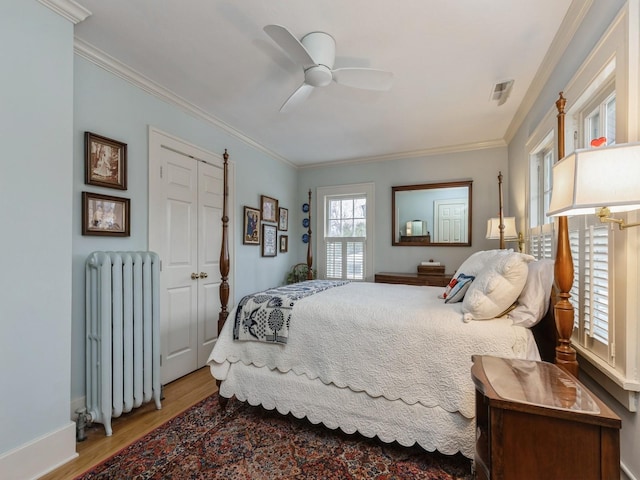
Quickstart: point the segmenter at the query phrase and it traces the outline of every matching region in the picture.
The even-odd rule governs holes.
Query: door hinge
[[[163,178],[163,168],[164,167],[160,166],[160,178]]]

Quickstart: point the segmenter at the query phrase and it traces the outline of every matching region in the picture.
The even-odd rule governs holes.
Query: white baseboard
[[[637,480],[637,477],[634,476],[631,471],[627,468],[625,464],[621,462],[621,479],[628,480]]]
[[[76,435],[75,422],[71,422],[58,430],[49,433],[0,456],[0,477],[4,480],[16,480],[35,479],[51,471],[78,456],[76,452]]]

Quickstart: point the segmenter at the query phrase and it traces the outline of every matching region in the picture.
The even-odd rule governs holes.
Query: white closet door
[[[198,358],[198,304],[199,282],[198,243],[198,162],[188,157],[170,150],[162,149],[164,163],[163,176],[165,178],[167,195],[165,205],[166,230],[166,249],[162,258],[162,275],[165,280],[165,287],[162,293],[164,299],[161,303],[161,336],[163,348],[162,357],[162,384],[167,383],[196,369]]]
[[[161,382],[165,384],[204,366],[217,336],[217,323],[220,310],[219,288],[221,279],[219,265],[221,242],[223,199],[223,167],[221,158],[150,128],[149,152],[149,249],[158,253],[161,260]],[[232,212],[232,202],[229,198],[228,212]],[[230,170],[230,185],[233,184],[232,168]],[[230,234],[230,245],[234,238]],[[231,220],[229,230],[233,229]]]
[[[198,281],[198,367],[205,365],[217,336],[217,324],[220,305],[219,287],[221,282],[219,262],[220,258],[223,202],[223,172],[222,168],[204,163],[199,163],[198,182],[198,271],[201,277]]]

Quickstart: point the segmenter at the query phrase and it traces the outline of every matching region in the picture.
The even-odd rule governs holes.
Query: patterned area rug
[[[470,461],[461,455],[447,456],[436,453],[428,453],[418,447],[407,448],[356,435],[349,435],[290,416],[285,416],[231,399],[224,412],[220,412],[217,395],[213,395],[166,423],[76,479],[213,479],[236,480],[277,479],[376,479],[380,480],[403,479],[422,479],[435,480],[472,479]]]

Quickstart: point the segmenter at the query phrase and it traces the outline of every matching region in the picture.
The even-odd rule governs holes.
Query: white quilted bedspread
[[[437,407],[449,412],[459,412],[468,419],[474,417],[474,387],[470,378],[471,358],[474,354],[521,358],[529,358],[531,335],[526,328],[514,326],[508,318],[464,323],[460,304],[447,304],[437,297],[443,288],[354,282],[340,287],[333,288],[298,301],[293,311],[288,345],[265,344],[261,342],[232,340],[232,331],[235,309],[231,313],[209,358],[212,375],[219,380],[226,379],[232,366],[238,362],[314,379],[356,392],[365,392],[372,398],[383,397],[388,400],[401,400],[409,406],[419,403],[427,407]]]

